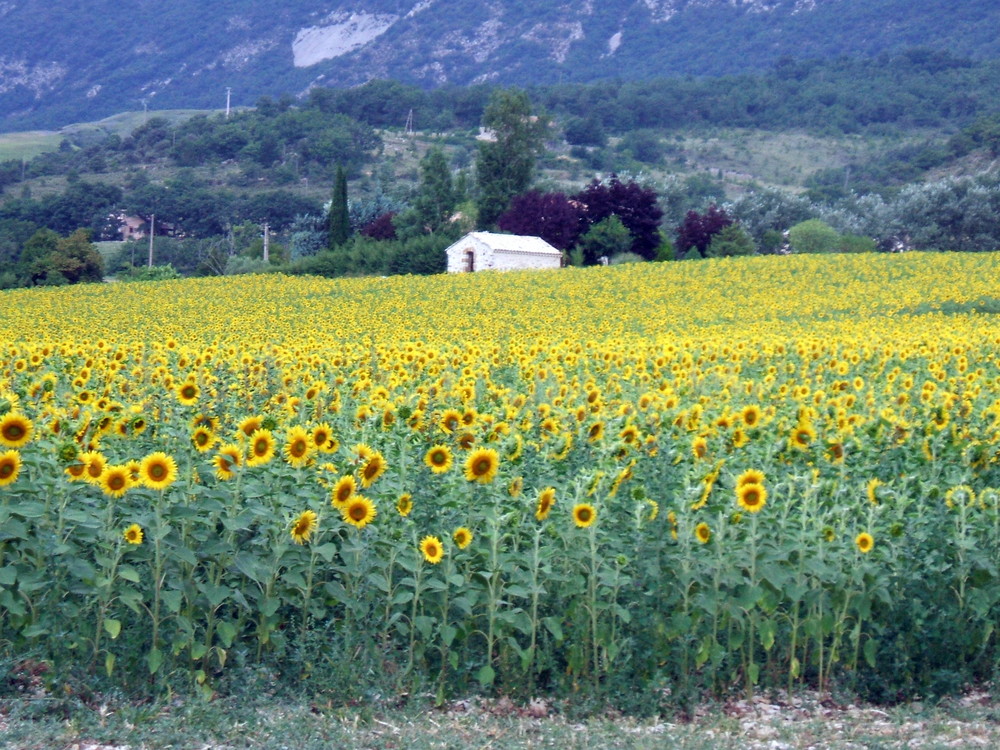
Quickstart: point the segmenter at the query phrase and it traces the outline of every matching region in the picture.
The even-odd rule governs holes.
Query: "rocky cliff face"
[[[376,78],[392,78],[428,86],[488,82],[511,84],[549,83],[678,74],[719,74],[769,66],[783,56],[869,55],[919,44],[974,56],[1000,56],[1000,41],[989,29],[1000,28],[1000,6],[989,0],[974,0],[955,10],[950,0],[927,0],[919,4],[897,0],[475,0],[367,0],[363,5],[345,0],[216,0],[212,4],[194,0],[88,0],[54,6],[46,0],[0,0],[0,128],[61,125],[76,119],[94,119],[126,108],[223,106],[226,88],[231,88],[234,104],[252,104],[262,95],[300,94],[317,85],[351,86]]]

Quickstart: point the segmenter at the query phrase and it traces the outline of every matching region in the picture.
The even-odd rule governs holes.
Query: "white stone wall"
[[[522,253],[512,253],[497,251],[492,254],[492,267],[496,270],[541,269],[560,268],[560,256],[548,254]]]

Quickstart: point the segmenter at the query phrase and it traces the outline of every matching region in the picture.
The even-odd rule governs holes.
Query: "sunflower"
[[[523,477],[517,476],[508,484],[508,494],[512,497],[518,497],[522,491],[523,485]]]
[[[402,493],[397,501],[396,506],[398,513],[403,517],[407,517],[413,509],[412,495],[409,493]]]
[[[33,430],[33,423],[28,417],[16,412],[10,412],[0,418],[0,445],[10,448],[20,448],[30,441]]]
[[[127,466],[107,466],[104,470],[99,478],[98,483],[104,493],[112,497],[119,498],[123,496],[132,485],[131,475]]]
[[[177,476],[177,468],[176,463],[172,457],[162,452],[155,452],[143,458],[140,464],[140,480],[146,487],[159,490],[165,489],[174,482]]]
[[[945,502],[948,508],[953,508],[957,505],[965,505],[971,507],[975,502],[976,497],[975,493],[971,487],[967,485],[958,485],[949,489],[945,495]]]
[[[179,403],[185,406],[191,406],[196,403],[200,395],[200,389],[197,384],[191,381],[187,381],[179,386],[176,392],[176,397]]]
[[[499,457],[497,451],[490,449],[481,448],[471,452],[465,463],[465,477],[469,482],[474,481],[484,484],[491,482],[496,476],[499,465]]]
[[[594,423],[589,427],[587,435],[587,441],[593,443],[598,441],[604,436],[604,423],[600,421]]]
[[[430,468],[432,472],[438,474],[446,472],[451,468],[453,460],[452,454],[449,448],[443,445],[433,445],[426,453],[424,457],[424,463]]]
[[[310,434],[311,439],[316,449],[322,452],[332,452],[336,450],[336,442],[333,438],[333,433],[329,424],[325,423],[321,423],[313,428]]]
[[[695,536],[698,541],[703,544],[707,543],[711,537],[711,530],[707,523],[701,521],[695,528]]]
[[[708,445],[706,439],[700,435],[692,442],[692,451],[695,458],[700,459],[705,458],[708,452]]]
[[[313,445],[308,431],[300,426],[294,426],[288,432],[283,450],[283,455],[286,462],[293,466],[300,467],[306,465],[310,460],[313,450]]]
[[[744,425],[748,428],[754,428],[759,423],[761,416],[761,412],[759,407],[755,405],[751,405],[744,407],[740,413],[740,417]]]
[[[874,505],[878,505],[879,501],[877,493],[878,488],[883,484],[878,478],[871,478],[866,485],[866,492],[869,502]]]
[[[71,481],[81,481],[86,479],[87,473],[86,475],[87,464],[81,457],[85,454],[80,454],[80,457],[66,466],[65,472],[70,482]]]
[[[220,447],[218,452],[213,460],[216,476],[221,480],[227,480],[235,477],[235,469],[241,465],[243,455],[241,447],[235,444],[231,443]]]
[[[386,462],[382,454],[376,451],[371,454],[359,471],[362,487],[367,488],[371,486],[386,470],[387,466]]]
[[[275,453],[276,443],[272,432],[268,429],[264,428],[260,428],[251,435],[250,442],[250,447],[247,460],[247,466],[258,466],[263,465],[271,461]]]
[[[762,485],[765,480],[765,475],[763,472],[756,469],[748,469],[742,473],[737,477],[736,484],[737,488],[747,484],[753,484]]]
[[[573,520],[576,526],[580,528],[585,528],[591,526],[596,519],[596,511],[593,505],[586,503],[581,503],[574,506],[572,513]]]
[[[449,434],[453,433],[462,423],[462,414],[456,410],[452,409],[447,409],[441,416],[438,423],[441,430]]]
[[[363,528],[375,518],[377,514],[376,508],[373,502],[359,495],[354,495],[351,499],[340,507],[340,510],[344,521],[360,529]]]
[[[420,551],[427,562],[433,564],[437,564],[443,559],[444,553],[443,547],[439,538],[435,536],[425,536],[421,541],[419,545]]]
[[[16,481],[21,467],[21,460],[19,452],[15,450],[8,450],[0,455],[0,486],[5,486],[11,484]]]
[[[191,435],[191,441],[198,452],[206,452],[212,449],[216,441],[216,438],[212,430],[205,426],[198,426],[193,431]]]
[[[353,475],[345,475],[338,480],[333,489],[331,495],[331,504],[336,508],[341,509],[354,496],[357,489],[357,484]]]
[[[473,538],[473,534],[471,530],[466,527],[458,527],[453,533],[453,539],[456,545],[460,549],[465,549],[471,542]]]
[[[548,487],[540,492],[537,501],[535,516],[537,520],[541,521],[547,518],[555,501],[555,496],[556,492],[554,488]]]
[[[866,554],[874,547],[874,540],[870,533],[862,532],[855,539],[855,543],[859,551]]]
[[[80,460],[85,464],[85,471],[82,477],[85,481],[92,483],[96,482],[102,474],[107,462],[104,456],[97,451],[87,451],[79,455]]]
[[[313,510],[306,510],[301,513],[293,523],[290,531],[293,541],[297,544],[302,544],[308,541],[313,531],[317,528],[318,522],[318,516]]]
[[[648,499],[645,501],[648,508],[649,508],[648,513],[646,520],[650,522],[654,521],[658,516],[659,512],[659,503],[650,499]]]
[[[141,545],[144,537],[142,528],[137,524],[134,523],[126,528],[123,534],[123,538],[128,544],[137,545]]]
[[[243,419],[238,426],[238,430],[242,437],[250,438],[257,430],[261,429],[263,421],[261,417],[252,415]]]
[[[764,486],[760,484],[748,483],[737,486],[736,491],[737,499],[739,506],[751,513],[756,513],[760,511],[766,503],[767,492]]]
[[[817,433],[811,424],[807,422],[800,422],[792,432],[790,439],[791,445],[797,449],[806,450],[815,439]]]

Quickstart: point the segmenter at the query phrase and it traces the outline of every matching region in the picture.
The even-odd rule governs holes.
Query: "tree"
[[[632,237],[631,248],[626,248],[648,260],[655,258],[661,240],[659,225],[663,214],[658,205],[656,192],[649,188],[644,188],[634,181],[622,182],[613,174],[607,183],[594,179],[583,191],[572,197],[581,207],[584,225],[591,226],[613,215],[617,216]]]
[[[596,223],[580,238],[579,247],[582,253],[583,260],[586,265],[593,265],[603,256],[610,258],[629,251],[633,243],[633,237],[617,215],[611,215]]]
[[[477,203],[480,228],[490,228],[507,208],[512,198],[528,189],[532,178],[536,159],[542,150],[544,135],[547,129],[547,120],[532,115],[530,102],[526,93],[515,89],[494,91],[482,117],[482,126],[491,132],[493,139],[479,144],[476,166],[479,195]]]
[[[350,235],[350,223],[347,196],[347,183],[346,174],[342,166],[337,166],[331,206],[328,215],[328,247],[332,250],[338,248],[346,242]]]
[[[737,223],[732,223],[714,235],[708,247],[706,255],[713,258],[752,255],[756,250],[751,236]]]
[[[811,219],[792,226],[789,231],[789,239],[792,252],[797,253],[823,253],[834,252],[840,244],[840,236],[834,229],[824,222],[818,219]]]
[[[581,216],[579,208],[562,193],[544,193],[534,190],[517,196],[512,202],[511,207],[497,219],[497,226],[503,231],[515,234],[541,237],[559,250],[569,250],[576,243],[581,231]]]
[[[704,257],[714,236],[733,223],[733,219],[723,209],[719,209],[715,204],[711,204],[704,214],[700,214],[693,210],[688,211],[682,223],[676,228],[677,236],[675,247],[677,257],[688,255],[690,250],[694,249]]]
[[[427,233],[434,233],[443,227],[451,218],[457,202],[451,174],[446,157],[440,148],[431,148],[420,162],[420,183],[417,196],[413,203],[413,208],[416,213],[417,224]]]

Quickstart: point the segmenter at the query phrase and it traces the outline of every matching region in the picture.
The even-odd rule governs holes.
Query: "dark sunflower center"
[[[491,462],[487,459],[481,459],[474,464],[474,473],[477,475],[484,475],[489,472],[491,466]]]
[[[578,513],[579,519],[584,522],[589,521],[591,517],[591,512],[587,509],[581,509]]]
[[[361,504],[357,504],[352,506],[349,513],[351,517],[354,521],[360,521],[364,519],[367,515],[367,510],[365,506]]]
[[[254,447],[254,451],[257,456],[262,456],[267,452],[269,443],[265,439],[260,439],[255,443]]]
[[[155,463],[149,466],[148,475],[155,480],[161,480],[166,476],[167,470],[165,465],[159,463]]]
[[[0,479],[6,479],[10,477],[14,472],[14,467],[13,463],[6,463],[0,464]]]
[[[307,448],[305,442],[301,440],[296,440],[292,445],[291,450],[291,454],[295,457],[301,457],[306,454]]]
[[[12,442],[20,439],[24,436],[25,432],[22,426],[18,424],[10,424],[4,430],[4,437]]]
[[[110,489],[115,490],[119,490],[125,487],[125,480],[123,476],[119,475],[114,475],[109,478],[108,485]]]
[[[438,451],[432,454],[432,463],[439,466],[446,464],[446,454],[442,451]]]

